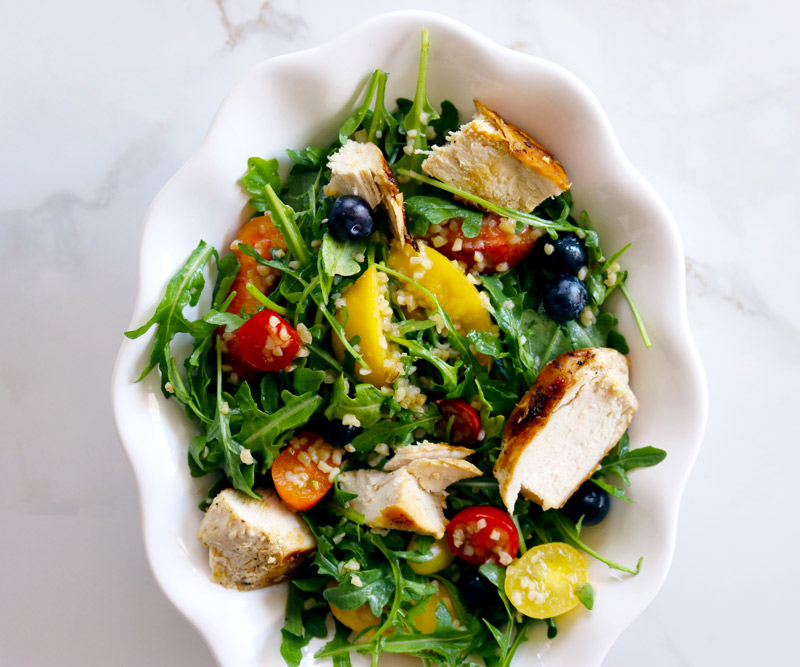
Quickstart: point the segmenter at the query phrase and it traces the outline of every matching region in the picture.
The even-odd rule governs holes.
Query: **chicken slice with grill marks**
[[[559,355],[544,367],[531,388],[519,402],[506,423],[501,452],[494,466],[494,474],[498,481],[503,502],[512,512],[519,493],[548,509],[561,507],[581,484],[594,472],[602,459],[622,437],[638,407],[638,402],[629,386],[629,362],[625,356],[610,348],[585,348]]]
[[[474,119],[449,135],[445,145],[434,147],[432,154],[422,163],[422,170],[427,174],[495,204],[529,213],[544,200],[570,188],[567,176],[561,164],[547,149],[521,130],[507,122],[498,114],[475,100],[477,111]]]

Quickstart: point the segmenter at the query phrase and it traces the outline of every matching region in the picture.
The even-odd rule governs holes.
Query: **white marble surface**
[[[426,8],[456,17],[503,45],[561,63],[584,80],[597,94],[632,161],[668,203],[682,230],[687,257],[689,315],[709,378],[711,408],[707,436],[685,493],[673,568],[659,597],[617,642],[604,663],[610,667],[795,665],[796,559],[800,546],[795,520],[800,501],[795,479],[800,460],[796,422],[800,360],[791,351],[800,334],[800,311],[794,267],[797,261],[800,94],[800,49],[795,35],[800,12],[789,0],[758,2],[514,1],[437,1],[400,3],[384,1],[143,0],[120,2],[46,0],[4,5],[0,27],[0,270],[4,294],[0,356],[3,474],[0,496],[3,544],[0,554],[0,665],[195,665],[215,664],[200,638],[164,598],[151,577],[142,548],[136,488],[113,429],[108,393],[112,365],[132,308],[140,222],[152,197],[196,148],[221,98],[240,75],[262,59],[314,45],[363,18],[395,8]]]

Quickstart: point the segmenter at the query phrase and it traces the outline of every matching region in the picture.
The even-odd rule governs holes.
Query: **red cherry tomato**
[[[443,399],[435,402],[442,415],[442,419],[437,424],[436,430],[437,436],[444,438],[449,420],[453,418],[452,426],[450,430],[450,443],[470,447],[478,441],[482,429],[479,413],[463,399]]]
[[[289,444],[276,458],[272,465],[271,472],[276,491],[284,502],[293,509],[300,511],[309,509],[318,503],[332,487],[335,473],[341,465],[344,450],[333,447],[315,433],[305,432],[293,438]]]
[[[510,225],[502,223],[500,217],[495,214],[485,214],[479,234],[473,238],[465,238],[462,232],[460,218],[443,222],[437,232],[437,227],[430,228],[427,237],[437,250],[449,258],[464,262],[470,270],[475,268],[482,273],[504,272],[520,263],[532,250],[541,232],[527,225],[519,234],[503,228]],[[437,246],[436,236],[445,239],[445,243]]]
[[[494,506],[473,506],[465,509],[456,514],[447,526],[447,534],[448,546],[455,555],[475,565],[493,562],[505,566],[511,563],[518,550],[519,544],[519,536],[515,524],[508,514]]]
[[[275,371],[288,368],[300,349],[301,343],[298,333],[290,324],[274,311],[266,309],[257,313],[245,322],[238,330],[239,348],[245,362],[262,371]]]

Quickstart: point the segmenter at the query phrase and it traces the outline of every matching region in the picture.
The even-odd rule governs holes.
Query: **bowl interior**
[[[618,562],[633,566],[641,555],[645,562],[638,577],[620,576],[594,561],[590,573],[597,596],[593,613],[572,613],[559,622],[560,635],[550,642],[538,627],[518,652],[517,663],[546,666],[599,664],[618,635],[650,602],[663,582],[672,556],[680,494],[698,448],[705,422],[706,402],[702,371],[685,319],[683,253],[675,225],[664,205],[624,157],[597,101],[575,77],[551,63],[504,49],[455,21],[425,12],[398,12],[373,19],[321,47],[264,62],[249,71],[224,100],[199,150],[162,190],[148,211],[141,240],[138,295],[131,326],[138,326],[150,316],[170,278],[201,238],[220,249],[238,226],[246,198],[237,184],[250,156],[276,157],[288,165],[285,149],[327,144],[356,104],[371,70],[379,67],[390,73],[387,100],[414,94],[421,28],[430,28],[429,96],[436,107],[447,98],[461,110],[463,122],[471,115],[475,97],[530,133],[560,158],[570,176],[576,205],[588,211],[608,254],[632,241],[623,263],[654,344],[646,351],[624,301],[611,302],[631,347],[632,386],[642,405],[631,428],[632,446],[652,445],[669,451],[667,460],[655,468],[633,472],[633,505],[616,504],[608,521],[584,531],[585,541]],[[284,612],[284,586],[245,593],[225,590],[209,581],[206,549],[194,538],[202,515],[196,509],[206,490],[206,481],[191,479],[186,463],[187,445],[194,432],[177,402],[163,400],[155,375],[133,384],[146,360],[148,337],[122,344],[112,385],[117,428],[139,484],[147,554],[155,575],[167,595],[200,632],[222,664],[244,667],[275,664]],[[390,658],[381,664],[406,664],[402,658]]]

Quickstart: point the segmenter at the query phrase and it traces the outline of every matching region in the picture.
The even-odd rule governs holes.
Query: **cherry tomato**
[[[273,290],[280,270],[260,265],[252,258],[246,255],[237,247],[239,243],[252,246],[263,258],[271,258],[273,249],[286,251],[286,245],[280,232],[276,229],[268,214],[246,221],[240,228],[231,246],[239,261],[240,267],[228,293],[236,292],[226,311],[237,315],[255,313],[262,305],[246,288],[247,284],[251,283],[264,294],[268,294]],[[242,380],[253,380],[259,371],[243,359],[240,348],[238,331],[226,333],[223,326],[219,332],[222,338],[222,349],[225,364]]]
[[[450,432],[449,443],[470,447],[478,441],[482,429],[479,413],[464,400],[456,398],[457,399],[443,399],[435,402],[443,418],[437,423],[436,430],[437,436],[444,438],[446,434],[447,426],[452,416],[453,420]]]
[[[449,258],[464,262],[469,269],[476,269],[482,273],[504,272],[520,263],[533,249],[541,231],[527,225],[519,234],[515,233],[515,223],[505,221],[495,214],[485,214],[479,234],[473,238],[466,238],[462,232],[460,219],[454,219],[430,228],[426,237],[436,250]]]
[[[301,348],[301,343],[298,333],[290,324],[274,311],[266,309],[257,313],[245,322],[238,330],[239,345],[242,359],[252,366],[262,371],[275,371],[284,369],[289,367]]]
[[[438,620],[436,616],[436,608],[441,600],[447,609],[453,621],[457,621],[458,619],[452,599],[444,585],[436,579],[429,583],[434,583],[438,588],[437,592],[433,594],[422,611],[411,619],[414,625],[418,631],[424,634],[430,634],[436,631]]]
[[[452,562],[454,555],[450,550],[445,539],[442,539],[432,542],[429,553],[432,557],[426,561],[417,563],[413,562],[409,562],[411,569],[418,574],[425,575],[432,574],[444,569]],[[413,537],[407,548],[412,551],[416,549],[416,537]]]
[[[511,563],[518,550],[519,536],[515,524],[508,514],[494,506],[474,506],[462,510],[455,515],[446,528],[448,546],[455,555],[475,565],[493,562],[505,566]]]
[[[341,466],[344,450],[333,447],[322,439],[318,434],[306,432],[294,437],[289,444],[276,458],[272,466],[272,476],[276,491],[284,502],[293,510],[306,510],[317,504],[331,488],[336,474]]]
[[[581,602],[574,591],[581,585],[587,583],[587,558],[571,546],[564,543],[546,543],[532,548],[507,568],[505,580],[505,592],[514,607],[522,613],[533,618],[542,619],[560,615],[576,607]]]
[[[269,214],[248,220],[240,228],[231,246],[239,261],[240,266],[237,276],[228,292],[237,292],[226,311],[239,315],[242,312],[249,314],[258,310],[260,303],[246,289],[247,284],[252,283],[261,293],[268,294],[274,289],[279,270],[258,264],[256,260],[246,255],[237,247],[239,243],[251,246],[265,259],[272,259],[272,250],[279,249],[285,252],[287,247],[283,238],[272,222]]]

